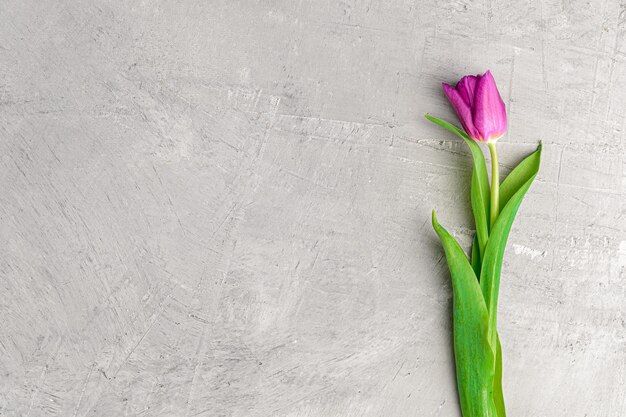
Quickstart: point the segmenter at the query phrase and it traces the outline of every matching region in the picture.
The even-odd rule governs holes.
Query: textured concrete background
[[[510,131],[500,146],[505,172],[542,139],[545,147],[541,171],[521,209],[511,235],[504,265],[499,325],[504,348],[504,387],[510,416],[626,416],[626,5],[619,0],[593,1],[272,1],[100,1],[2,0],[0,8],[0,416],[442,416],[459,417],[450,336],[451,288],[442,250],[430,226],[431,208],[465,246],[474,232],[469,210],[470,156],[464,143],[420,117],[425,111],[453,121],[453,114],[441,91],[439,83],[491,68],[509,109]]]

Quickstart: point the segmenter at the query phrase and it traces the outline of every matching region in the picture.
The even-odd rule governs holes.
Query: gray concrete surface
[[[436,207],[441,221],[467,246],[474,230],[469,212],[470,157],[464,143],[420,117],[425,111],[453,121],[453,114],[440,89],[440,82],[492,69],[508,107],[510,130],[499,146],[505,172],[542,139],[545,151],[540,175],[523,204],[511,234],[503,271],[499,323],[505,362],[504,388],[510,416],[626,416],[626,35],[626,5],[619,0],[591,1],[265,1],[97,1],[5,0],[0,3],[0,416],[369,416],[460,416],[455,387],[450,331],[451,287],[441,248],[430,226],[430,210]]]

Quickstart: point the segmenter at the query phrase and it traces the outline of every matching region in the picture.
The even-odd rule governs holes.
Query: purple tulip
[[[494,142],[505,134],[507,121],[505,105],[500,96],[494,78],[489,70],[485,74],[475,76],[469,75],[462,78],[454,88],[447,84],[442,84],[445,94],[452,105],[466,133],[474,140],[484,142]]]

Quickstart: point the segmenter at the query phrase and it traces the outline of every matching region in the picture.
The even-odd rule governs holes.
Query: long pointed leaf
[[[542,148],[541,143],[537,150],[527,157],[513,169],[500,186],[500,194],[499,201],[500,207],[504,207],[519,188],[538,172]],[[502,386],[502,350],[499,337],[496,333],[497,348],[494,381],[494,399],[498,415],[498,417],[506,417],[504,398]]]
[[[470,138],[464,131],[448,122],[426,114],[425,117],[432,122],[454,133],[462,138],[466,143],[470,149],[473,159],[473,167],[471,187],[471,201],[478,238],[480,250],[480,254],[483,255],[489,235],[490,197],[490,191],[486,165],[483,152],[477,142]]]
[[[492,229],[482,260],[480,285],[486,303],[489,316],[489,339],[491,347],[496,345],[496,327],[498,295],[503,256],[509,233],[516,214],[525,194],[530,187],[539,169],[539,164],[536,164],[530,172],[531,174],[527,181],[512,195],[500,213]]]
[[[442,227],[438,223],[433,210],[432,224],[443,245],[452,280],[453,294],[454,345],[458,391],[463,416],[470,417],[497,417],[493,394],[493,387],[495,372],[495,364],[494,353],[488,341],[488,314],[478,281],[466,255],[454,238]]]

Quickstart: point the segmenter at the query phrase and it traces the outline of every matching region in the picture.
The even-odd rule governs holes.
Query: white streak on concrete
[[[542,251],[534,249],[521,245],[517,244],[513,244],[512,247],[516,255],[523,255],[528,257],[533,260],[536,258],[540,257],[544,257],[547,255],[547,251]]]

